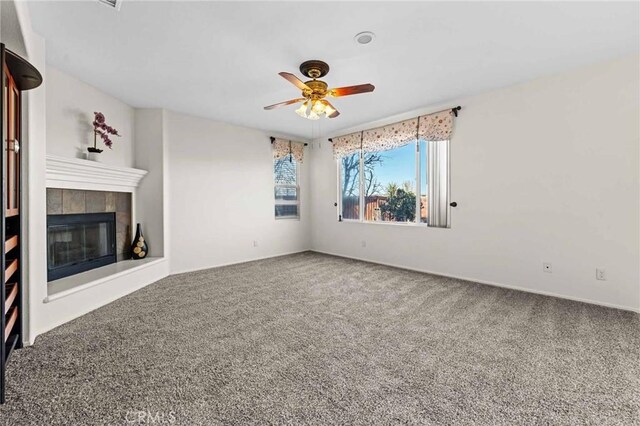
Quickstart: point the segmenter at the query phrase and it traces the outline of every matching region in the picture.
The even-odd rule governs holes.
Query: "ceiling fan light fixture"
[[[298,115],[304,118],[307,118],[308,101],[306,101],[297,109],[295,111]]]
[[[317,114],[324,114],[326,106],[320,101],[314,101],[313,104],[311,111]]]
[[[312,110],[313,111],[310,111],[306,118],[310,120],[317,120],[321,117],[317,113]]]
[[[335,109],[328,105],[325,105],[324,111],[327,117],[328,117],[334,114],[336,111]]]

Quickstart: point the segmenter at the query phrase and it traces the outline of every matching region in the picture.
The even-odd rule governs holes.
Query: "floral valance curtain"
[[[332,139],[334,157],[337,159],[351,155],[357,152],[361,149],[362,136],[362,132],[358,132],[338,137]]]
[[[276,138],[275,138],[272,144],[273,154],[274,160],[284,158],[290,156],[298,162],[303,164],[304,148],[304,143],[300,142]]]
[[[418,129],[418,118],[411,119],[389,125],[374,129],[364,131],[363,136],[363,149],[366,151],[383,151],[392,149],[403,146],[410,143],[415,142]]]
[[[352,154],[361,148],[365,151],[381,151],[393,149],[414,142],[417,138],[428,141],[450,140],[453,126],[453,113],[450,109],[427,115],[421,116],[385,126],[339,137],[333,138],[333,152],[336,159]]]
[[[454,114],[452,110],[443,111],[419,117],[420,120],[418,134],[421,139],[428,141],[436,141],[449,140],[451,136],[453,127]]]

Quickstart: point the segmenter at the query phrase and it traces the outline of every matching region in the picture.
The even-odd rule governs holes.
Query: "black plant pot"
[[[87,148],[88,152],[93,153],[100,153],[104,151],[101,149],[96,148],[92,147],[89,147]]]
[[[147,256],[148,252],[148,246],[144,237],[141,230],[141,226],[138,222],[137,227],[136,234],[131,247],[132,257],[133,260],[143,259]]]

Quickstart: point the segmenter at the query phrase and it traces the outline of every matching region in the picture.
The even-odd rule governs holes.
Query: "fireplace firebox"
[[[115,213],[85,213],[76,214],[48,215],[47,222],[48,258],[48,282],[113,263],[117,262],[116,241],[116,218]]]

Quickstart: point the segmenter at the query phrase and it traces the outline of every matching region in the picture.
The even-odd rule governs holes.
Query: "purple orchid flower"
[[[105,145],[111,149],[112,149],[113,142],[108,135],[121,136],[116,129],[106,124],[104,114],[100,112],[94,112],[94,121],[91,123],[94,127],[94,132],[96,136],[99,135]],[[94,137],[94,149],[96,149],[96,141]]]

